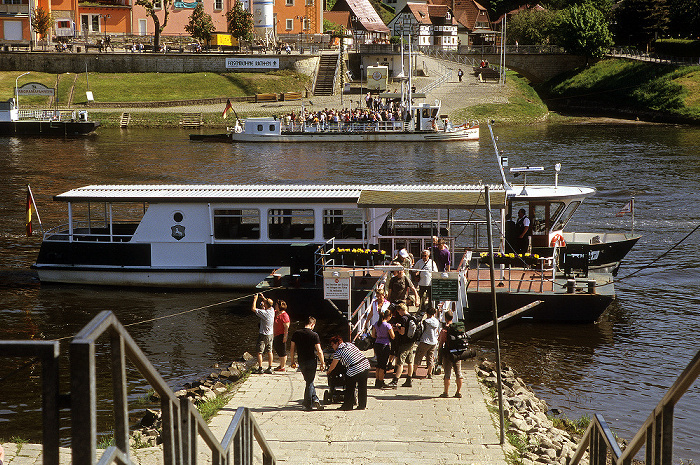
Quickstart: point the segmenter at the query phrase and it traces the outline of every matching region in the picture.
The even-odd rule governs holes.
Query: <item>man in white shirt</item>
[[[419,297],[419,312],[423,313],[427,308],[431,306],[431,288],[432,272],[437,272],[438,270],[436,263],[430,258],[430,250],[423,250],[421,254],[421,258],[416,262],[413,269],[414,276],[417,280],[419,289],[418,291]]]

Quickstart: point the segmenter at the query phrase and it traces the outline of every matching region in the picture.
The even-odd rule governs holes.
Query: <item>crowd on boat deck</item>
[[[348,108],[340,109],[326,109],[315,111],[309,111],[305,109],[297,113],[293,111],[282,118],[285,125],[298,125],[303,123],[307,125],[319,125],[323,127],[330,124],[349,123],[369,123],[387,121],[410,121],[410,115],[404,103],[397,99],[383,99],[370,97],[367,108],[360,108],[352,109]]]

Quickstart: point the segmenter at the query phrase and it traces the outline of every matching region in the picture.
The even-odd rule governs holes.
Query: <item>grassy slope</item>
[[[258,73],[190,73],[186,74],[174,73],[154,73],[132,74],[110,73],[89,73],[89,86],[97,101],[110,102],[157,101],[225,97],[232,97],[271,92],[302,91],[311,79],[307,76],[289,71],[278,71],[264,74]],[[78,74],[66,73],[60,75],[58,90],[59,102],[67,102],[71,86],[75,83],[73,103],[85,103],[87,86],[85,74]],[[8,99],[13,95],[15,82],[18,72],[0,72],[0,100]],[[54,88],[56,81],[56,74],[32,72],[19,81],[20,86],[28,82],[39,82]],[[20,105],[46,105],[50,99],[43,97],[20,97]]]
[[[462,109],[453,116],[453,121],[472,120],[486,121],[492,119],[496,120],[500,123],[529,123],[542,121],[548,117],[548,109],[526,79],[514,72],[508,71],[506,79],[506,83],[510,92],[507,103],[484,103]]]
[[[574,103],[581,102],[589,106],[596,105],[602,108],[615,108],[639,111],[652,111],[696,121],[700,121],[700,72],[697,67],[666,65],[614,59],[605,59],[588,68],[561,75],[538,87],[539,92],[546,100],[556,105],[565,98]]]

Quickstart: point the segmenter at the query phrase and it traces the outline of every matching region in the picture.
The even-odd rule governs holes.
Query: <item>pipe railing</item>
[[[694,357],[654,409],[623,452],[618,445],[613,434],[608,427],[602,415],[596,414],[584,435],[569,465],[578,465],[588,449],[591,465],[606,465],[608,451],[612,457],[612,465],[631,465],[633,460],[641,448],[645,446],[645,465],[671,465],[673,460],[673,421],[675,405],[700,375],[700,350]]]
[[[117,451],[108,449],[100,459],[99,464],[130,462],[128,412],[126,385],[126,358],[130,361],[160,397],[163,423],[162,437],[163,443],[163,459],[165,465],[193,465],[197,463],[197,441],[200,436],[211,451],[213,465],[226,465],[231,463],[230,453],[233,446],[235,456],[251,457],[250,461],[237,463],[252,463],[252,441],[246,441],[243,436],[250,430],[256,437],[261,448],[264,464],[275,464],[274,454],[264,440],[257,425],[249,414],[236,414],[228,431],[234,430],[237,443],[227,439],[219,443],[197,410],[187,398],[178,399],[167,384],[139,348],[111,311],[104,311],[99,314],[75,336],[70,346],[71,386],[72,462],[78,465],[95,463],[97,435],[96,414],[96,355],[95,346],[97,339],[106,334],[110,338],[114,420],[114,438]]]

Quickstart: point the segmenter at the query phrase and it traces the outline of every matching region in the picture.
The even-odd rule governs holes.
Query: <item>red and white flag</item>
[[[632,213],[633,211],[633,202],[631,199],[617,214],[616,216],[621,217],[619,216],[624,216],[625,213]]]

